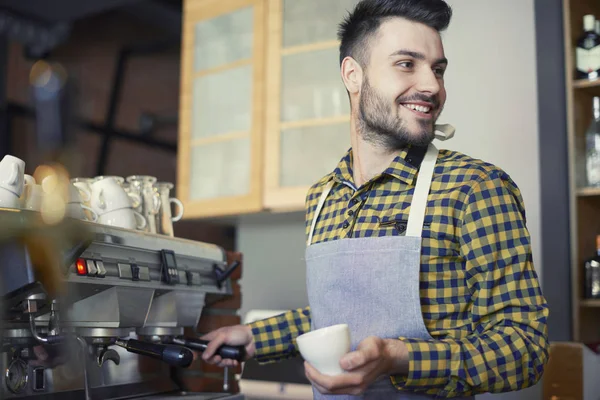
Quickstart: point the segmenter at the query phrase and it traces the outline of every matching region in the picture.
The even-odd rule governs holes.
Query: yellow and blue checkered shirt
[[[423,320],[433,340],[418,340],[401,337],[409,349],[409,372],[407,376],[392,376],[392,381],[398,390],[423,393],[445,397],[467,396],[485,392],[500,392],[521,389],[535,384],[541,376],[548,357],[549,344],[547,334],[548,306],[542,294],[532,260],[532,251],[520,190],[507,174],[497,167],[454,151],[441,150],[437,161],[427,206],[422,238],[420,290]],[[404,149],[384,172],[355,191],[352,170],[352,153],[351,149],[342,159],[335,170],[310,188],[306,204],[306,225],[307,235],[320,196],[326,183],[333,179],[335,183],[316,224],[313,243],[349,238],[400,235],[405,233],[418,170],[406,160],[408,152]],[[310,308],[306,307],[250,324],[256,344],[256,358],[259,363],[267,363],[299,355],[294,338],[310,329]]]

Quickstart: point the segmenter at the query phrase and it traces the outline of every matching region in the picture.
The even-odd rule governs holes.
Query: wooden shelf
[[[580,306],[583,307],[600,307],[600,299],[586,299],[580,301]]]
[[[591,95],[600,96],[600,78],[594,80],[588,80],[582,79],[573,81],[573,88],[577,90],[582,90],[589,93]]]
[[[583,197],[600,196],[600,187],[583,187],[585,188],[581,188],[577,189],[577,196]]]

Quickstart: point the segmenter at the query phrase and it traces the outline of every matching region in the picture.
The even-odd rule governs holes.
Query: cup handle
[[[101,208],[99,209],[104,210],[106,207],[106,203],[104,200],[104,189],[100,189],[97,196],[98,200],[98,208]]]
[[[136,220],[140,221],[139,222],[137,225],[137,229],[139,230],[143,230],[146,228],[147,224],[146,218],[140,213],[134,210],[133,210]]]
[[[140,196],[137,193],[129,192],[127,194],[130,198],[132,202],[132,208],[137,208],[142,204],[142,200]],[[142,229],[144,228],[139,228]]]
[[[155,215],[159,213],[161,206],[161,200],[160,195],[158,192],[154,192],[153,195],[153,207],[152,214],[156,214]]]
[[[88,211],[92,214],[92,217],[91,221],[93,222],[97,222],[98,218],[98,214],[91,208],[82,204],[81,203],[81,208]]]
[[[175,222],[180,221],[183,216],[184,211],[184,207],[182,203],[179,199],[175,198],[170,198],[169,200],[171,204],[172,203],[176,204],[176,205],[178,209],[178,213],[177,215],[172,217],[170,221]]]
[[[9,184],[11,185],[15,185],[18,183],[19,173],[19,168],[17,164],[16,163],[12,163],[14,164],[11,164],[11,173],[9,179]]]
[[[78,182],[73,184],[79,191],[82,196],[82,200],[85,202],[89,202],[91,198],[91,193],[82,183]]]

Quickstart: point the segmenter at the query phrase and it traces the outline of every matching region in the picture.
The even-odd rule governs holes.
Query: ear
[[[342,61],[341,68],[341,73],[342,79],[346,88],[350,94],[354,94],[358,93],[362,85],[363,73],[362,67],[358,63],[356,60],[351,57],[347,57]]]

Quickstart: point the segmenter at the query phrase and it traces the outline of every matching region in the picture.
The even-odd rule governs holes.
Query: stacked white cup
[[[24,186],[24,178],[25,162],[18,158],[7,154],[0,162],[0,208],[20,208],[20,199],[22,195]]]
[[[98,223],[127,229],[140,230],[145,229],[147,222],[143,215],[133,209],[131,196],[136,196],[133,194],[128,194],[114,177],[103,177],[91,183],[91,197],[90,204],[92,209],[98,216]],[[141,199],[133,199],[138,201]]]
[[[84,203],[88,203],[91,199],[91,190],[79,185],[77,186],[71,182],[69,184],[69,190],[66,208],[66,215],[70,217],[85,220],[90,220],[93,222],[97,222],[98,218],[98,214],[90,207],[89,207]],[[87,218],[85,211],[89,212],[91,217]]]
[[[43,190],[42,185],[36,183],[36,181],[33,176],[25,174],[24,177],[24,189],[21,198],[21,208],[33,211],[40,211],[44,194]]]

